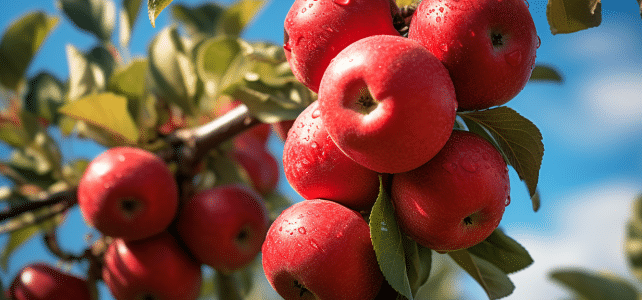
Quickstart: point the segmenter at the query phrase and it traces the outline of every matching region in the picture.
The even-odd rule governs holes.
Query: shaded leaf
[[[148,0],[148,15],[152,26],[155,27],[155,20],[164,8],[168,6],[172,1],[173,0]]]
[[[105,130],[113,134],[122,139],[122,143],[135,144],[138,139],[138,130],[127,108],[127,98],[110,93],[103,93],[99,94],[93,94],[61,107],[60,112],[77,120],[81,120]]]
[[[94,64],[98,66],[103,72],[106,80],[110,78],[115,67],[117,63],[114,57],[111,52],[102,46],[96,46],[90,51],[86,54],[86,57],[89,62]]]
[[[627,231],[625,247],[625,252],[627,260],[632,272],[640,282],[642,279],[642,194],[634,201],[631,212],[632,214],[629,219],[627,225]]]
[[[560,73],[554,67],[540,64],[537,64],[533,70],[531,76],[529,80],[533,82],[545,81],[557,83],[562,83],[563,79]]]
[[[531,200],[534,213],[535,212],[539,211],[541,204],[540,194],[539,190],[536,190],[534,195],[531,196]]]
[[[521,180],[525,182],[528,188],[531,197],[535,195],[538,182],[539,172],[544,152],[544,148],[540,131],[534,124],[510,108],[506,107],[499,107],[497,108],[481,111],[458,113],[462,118],[471,131],[480,134],[484,137],[492,136],[491,141],[497,145],[507,161],[517,172]]]
[[[293,120],[306,108],[300,103],[310,103],[313,101],[307,88],[294,84],[281,90],[276,90],[268,88],[259,91],[255,89],[243,86],[237,88],[231,94],[234,98],[244,102],[252,115],[264,123],[274,123],[286,120]],[[259,82],[254,83],[261,84]]]
[[[610,275],[604,275],[591,273],[583,270],[575,269],[568,269],[555,271],[550,274],[551,278],[572,290],[583,299],[590,300],[635,300],[639,299],[639,295],[636,289],[632,284],[621,278]]]
[[[547,9],[546,13],[551,32],[552,34],[565,33],[570,33],[575,32],[593,27],[599,26],[602,18],[601,13],[601,0],[548,0]]]
[[[508,236],[500,229],[496,229],[490,236],[480,243],[467,249],[469,253],[473,254],[493,264],[504,272],[508,274],[524,269],[533,263],[533,260],[525,248]]]
[[[23,178],[27,179],[29,184],[37,185],[44,190],[57,181],[52,171],[52,163],[43,155],[37,152],[31,151],[31,147],[24,149],[18,149],[13,152],[10,159],[5,165],[9,167]]]
[[[431,273],[432,263],[432,250],[428,248],[421,246],[411,239],[403,235],[402,236],[406,260],[407,274],[411,289],[412,294],[416,296],[418,291],[428,280]]]
[[[507,296],[511,294],[515,288],[514,284],[510,280],[504,272],[491,263],[474,255],[470,254],[466,249],[448,252],[448,254],[453,260],[478,282],[485,291],[490,299],[499,299]]]
[[[140,11],[142,4],[142,0],[123,0],[122,7],[120,15],[119,36],[119,42],[122,47],[128,47],[131,36],[132,31]]]
[[[637,0],[638,3],[640,7],[640,15],[642,18],[642,0]]]
[[[67,45],[66,49],[69,68],[69,89],[67,97],[71,101],[73,101],[88,94],[104,91],[105,85],[105,72],[95,63],[89,59],[72,45]]]
[[[221,21],[225,10],[225,8],[215,3],[205,3],[200,6],[192,8],[185,5],[179,4],[173,5],[171,11],[174,18],[179,21],[182,22],[191,34],[196,34],[198,33],[208,35],[215,35],[217,31],[217,27]]]
[[[0,267],[6,272],[8,268],[8,263],[9,259],[14,252],[16,250],[23,244],[32,238],[40,231],[39,227],[34,225],[23,228],[10,233],[8,241],[0,255]]]
[[[25,104],[24,108],[31,113],[47,120],[47,121],[56,123],[58,119],[58,108],[63,105],[65,89],[63,83],[50,73],[42,72],[30,79],[28,85],[28,92],[25,98]]]
[[[58,18],[48,16],[43,12],[32,12],[11,23],[4,33],[0,42],[0,83],[7,88],[12,90],[17,91],[24,75],[33,58],[47,36],[54,29],[58,22]]]
[[[404,249],[403,237],[397,225],[392,202],[384,188],[383,182],[380,176],[380,190],[379,195],[371,211],[369,223],[372,242],[376,255],[379,266],[387,282],[397,291],[407,298],[413,300],[412,291],[407,273],[405,247]]]
[[[131,99],[142,99],[144,96],[146,79],[148,68],[148,63],[146,59],[135,59],[125,66],[115,71],[114,75],[110,79],[108,85],[108,90],[118,94],[121,94]]]
[[[62,9],[65,14],[77,27],[94,35],[102,41],[106,42],[110,40],[115,25],[116,13],[116,8],[114,3],[110,0],[59,0]]]
[[[228,7],[223,16],[222,25],[223,34],[235,36],[239,36],[245,27],[248,25],[265,3],[263,0],[239,0]]]

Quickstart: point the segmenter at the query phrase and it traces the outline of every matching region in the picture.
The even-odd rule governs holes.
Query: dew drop
[[[281,227],[283,226],[279,227],[279,231],[282,231],[283,228]]]
[[[314,110],[311,116],[312,116],[313,120],[315,118],[318,118],[321,114],[320,110]]]
[[[301,13],[305,13],[306,12],[306,8],[304,8],[306,7],[302,8]]]
[[[527,1],[529,0],[524,0],[526,7],[529,8],[530,6],[529,2]]]
[[[312,142],[311,147],[315,149],[319,147],[317,146],[319,146],[317,142]]]
[[[313,241],[310,241],[310,245],[315,249],[319,250],[319,247],[317,243]]]
[[[436,17],[436,22],[439,22],[437,23],[441,22],[441,17],[437,16],[439,17]]]
[[[125,160],[125,156],[124,155],[120,155],[119,154],[118,159],[120,162],[124,162]]]
[[[306,234],[306,229],[303,227],[299,227],[298,230],[299,233],[302,234]]]
[[[448,50],[448,45],[444,43],[442,43],[439,47],[443,52],[447,52]]]
[[[522,55],[520,51],[518,50],[516,51],[514,51],[505,55],[505,59],[508,64],[512,66],[519,66],[522,61]]]
[[[538,36],[537,35],[538,41],[536,48],[539,49],[541,45],[541,38]]]
[[[475,163],[470,160],[464,160],[461,165],[463,169],[469,172],[475,172],[477,171],[477,167]]]
[[[442,166],[448,173],[453,174],[456,172],[456,168],[457,168],[456,164],[452,163],[444,163]]]
[[[505,202],[505,206],[507,206],[511,203],[511,199],[510,195],[506,198]]]
[[[443,13],[444,11],[444,7],[440,7],[439,10],[439,11]]]

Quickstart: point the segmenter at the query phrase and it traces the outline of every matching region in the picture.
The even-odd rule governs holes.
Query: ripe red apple
[[[507,166],[502,156],[490,142],[473,133],[455,130],[442,150],[430,162],[412,171],[393,175],[391,192],[398,224],[403,231],[418,243],[439,252],[445,252],[470,247],[486,239],[498,226],[510,197],[510,185]]]
[[[267,195],[276,189],[280,173],[278,163],[274,155],[267,150],[263,142],[251,135],[240,135],[235,138],[233,142],[234,146],[230,153],[231,158],[238,162],[245,171],[255,190],[263,195]]]
[[[335,300],[350,299],[372,299],[377,295],[383,280],[371,242],[369,227],[360,214],[333,201],[321,200],[308,200],[295,204],[282,212],[270,227],[262,249],[262,258],[265,275],[272,286],[284,299],[331,299]]]
[[[196,194],[182,206],[177,223],[178,233],[191,252],[201,263],[206,264],[221,272],[227,273],[242,268],[251,262],[260,251],[269,225],[268,213],[260,196],[250,189],[238,184],[232,185],[219,186]]]
[[[8,299],[23,300],[64,300],[73,299],[78,300],[91,299],[91,295],[85,280],[52,267],[43,263],[36,263],[25,266],[17,275],[11,285],[7,293]]]
[[[414,169],[424,164],[434,156],[446,142],[452,130],[455,121],[457,105],[453,85],[447,71],[438,59],[419,44],[404,37],[380,35],[365,38],[354,43],[343,50],[331,63],[324,74],[319,93],[319,111],[330,137],[345,154],[361,165],[380,173],[399,173]]]
[[[141,149],[128,147],[116,147],[107,150],[98,156],[89,164],[78,185],[78,203],[83,216],[86,222],[107,236],[118,237],[128,240],[142,239],[159,233],[165,230],[171,222],[176,213],[178,205],[178,188],[172,173],[160,158],[149,152]]]
[[[200,264],[190,258],[179,246],[174,238],[167,231],[147,239],[134,241],[125,241],[121,239],[115,239],[109,246],[105,254],[102,274],[102,278],[114,297],[121,300],[147,299],[170,300],[177,300],[198,299],[202,279]]]
[[[422,44],[440,60],[450,72],[455,88],[460,110],[476,110],[504,104],[516,96],[524,87],[530,77],[534,63],[539,42],[534,23],[525,1],[521,0],[478,0],[470,1],[448,0],[424,0],[419,5],[412,19],[408,37]]]
[[[321,79],[326,68],[334,57],[343,49],[352,43],[369,36],[376,35],[399,35],[393,25],[391,6],[389,0],[317,0],[313,1],[301,0],[295,0],[286,17],[284,24],[284,46],[286,57],[296,78],[314,92],[318,92]]]
[[[376,201],[379,190],[379,184],[378,173],[358,164],[346,156],[333,142],[327,132],[318,109],[318,102],[314,102],[303,111],[296,119],[289,133],[284,146],[283,163],[286,177],[291,186],[305,199],[325,199],[334,201],[356,210],[368,210]]]

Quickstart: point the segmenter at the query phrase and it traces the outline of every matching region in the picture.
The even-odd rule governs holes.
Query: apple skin
[[[8,290],[7,295],[7,299],[22,300],[66,300],[70,299],[79,300],[88,300],[92,298],[89,289],[85,280],[67,273],[43,263],[35,263],[26,266],[17,275]]]
[[[314,92],[318,92],[321,79],[326,68],[334,57],[343,49],[354,42],[366,37],[374,35],[399,35],[393,25],[391,6],[389,0],[317,0],[313,1],[301,0],[295,0],[286,17],[284,24],[284,46],[285,54],[293,73],[297,79]]]
[[[239,269],[249,264],[259,253],[269,226],[268,212],[261,197],[255,192],[250,189],[238,184],[217,187],[197,193],[190,200],[183,204],[177,222],[177,229],[182,241],[186,244],[190,251],[201,263],[206,264],[218,271],[228,273]]]
[[[476,0],[472,1],[446,0],[423,0],[412,17],[408,38],[419,42],[440,59],[449,71],[455,87],[460,110],[478,110],[504,104],[516,96],[524,87],[531,75],[539,42],[534,23],[525,1],[521,0]]]
[[[115,147],[105,151],[95,158],[88,166],[79,183],[77,192],[79,206],[85,221],[105,235],[130,240],[142,239],[160,233],[167,228],[175,216],[178,206],[178,188],[174,176],[165,163],[157,156],[147,151],[138,148],[126,147]]]
[[[486,239],[498,226],[502,217],[510,195],[510,185],[507,166],[502,156],[491,143],[473,133],[455,130],[441,152],[426,164],[412,171],[393,175],[391,193],[398,223],[402,231],[421,245],[441,253],[471,247]]]
[[[230,157],[240,165],[245,171],[254,189],[262,195],[266,195],[274,191],[277,187],[280,173],[278,162],[272,153],[267,150],[263,142],[251,135],[244,134],[236,137],[233,141],[234,148],[229,153]]]
[[[319,93],[319,109],[324,123],[331,138],[344,153],[358,163],[379,173],[397,173],[409,171],[423,165],[439,152],[451,133],[456,116],[457,104],[453,85],[447,71],[438,59],[419,44],[404,37],[380,35],[365,38],[354,43],[343,50],[329,66],[324,75]]]
[[[114,297],[120,300],[150,299],[163,300],[180,300],[197,299],[199,295],[202,279],[200,264],[189,257],[187,253],[182,250],[174,238],[167,231],[147,239],[134,241],[125,241],[121,239],[115,239],[109,246],[105,254],[102,272],[102,278]]]
[[[371,241],[369,227],[360,214],[333,201],[315,199],[303,201],[293,205],[281,213],[270,228],[262,249],[262,261],[265,274],[272,287],[285,299],[330,299],[334,300],[351,299],[375,299],[384,278],[378,265]]]
[[[358,211],[370,209],[376,200],[379,192],[379,182],[378,173],[362,166],[350,159],[337,147],[328,134],[326,130],[318,109],[318,102],[314,102],[309,106],[298,116],[289,133],[284,145],[283,165],[286,177],[291,186],[305,199],[325,199],[334,201]]]

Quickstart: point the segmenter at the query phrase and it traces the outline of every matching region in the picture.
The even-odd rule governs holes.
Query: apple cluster
[[[524,87],[532,72],[539,41],[527,4],[522,0],[422,0],[410,17],[391,0],[295,0],[284,22],[284,47],[287,59],[296,78],[319,96],[318,100],[305,109],[294,122],[285,140],[283,162],[288,183],[306,200],[284,211],[271,226],[263,246],[263,265],[267,278],[278,293],[286,299],[374,299],[383,281],[371,243],[369,228],[363,216],[368,214],[380,191],[380,177],[391,197],[398,225],[403,233],[421,245],[442,253],[474,246],[489,236],[497,227],[510,200],[508,169],[503,156],[491,141],[456,125],[457,111],[481,110],[504,104],[516,96]]]

